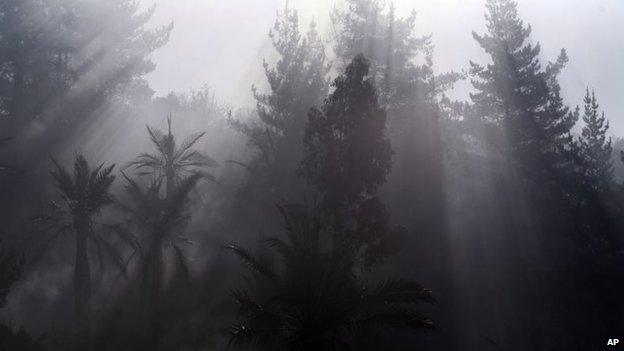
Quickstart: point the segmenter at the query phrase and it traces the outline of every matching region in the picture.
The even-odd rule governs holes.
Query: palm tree
[[[263,262],[241,247],[229,244],[225,247],[235,253],[253,273],[265,280],[266,286],[255,284],[252,289],[237,290],[233,294],[240,306],[239,319],[230,329],[230,345],[249,346],[278,350],[331,350],[347,348],[352,337],[376,327],[420,329],[431,329],[435,327],[433,322],[419,314],[415,307],[418,302],[434,303],[432,293],[419,284],[411,280],[391,279],[373,286],[368,286],[359,282],[352,272],[353,263],[346,253],[347,248],[322,238],[325,231],[317,210],[310,213],[302,205],[278,205],[286,224],[287,240],[276,238],[267,239],[266,244],[277,252],[282,264],[279,270]]]
[[[105,168],[103,163],[92,170],[83,155],[77,155],[74,164],[74,170],[72,174],[53,160],[55,167],[51,172],[64,203],[64,211],[69,217],[69,223],[60,227],[71,229],[75,235],[76,253],[74,271],[75,306],[76,322],[81,323],[86,316],[88,302],[91,295],[91,274],[88,255],[87,240],[92,237],[99,245],[105,242],[98,237],[93,235],[92,226],[94,217],[106,206],[114,202],[109,192],[115,176],[111,174],[115,164]]]
[[[160,193],[162,185],[162,179],[153,181],[145,190],[134,180],[122,173],[126,181],[126,191],[128,195],[128,201],[119,204],[130,216],[130,221],[135,228],[144,233],[147,244],[142,246],[147,248],[146,252],[142,252],[142,270],[141,293],[145,306],[151,309],[150,313],[156,313],[163,288],[164,252],[165,245],[169,245],[174,249],[177,266],[187,271],[186,259],[180,244],[191,242],[184,236],[183,232],[190,218],[188,211],[188,195],[203,175],[196,173],[180,181],[175,189],[170,192],[168,198],[161,198]]]
[[[175,137],[172,133],[171,126],[171,117],[167,117],[168,129],[166,134],[159,130],[149,126],[146,126],[149,136],[157,151],[155,154],[144,153],[140,154],[137,158],[129,163],[126,167],[133,167],[138,170],[143,170],[138,175],[154,175],[156,181],[160,181],[165,180],[167,198],[171,195],[176,185],[180,183],[184,178],[195,173],[201,173],[203,177],[216,182],[216,178],[205,170],[214,167],[218,164],[212,158],[192,148],[205,134],[205,132],[200,132],[192,134],[185,138],[182,143],[178,146]]]

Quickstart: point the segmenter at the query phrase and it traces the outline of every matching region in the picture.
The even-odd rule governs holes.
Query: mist
[[[175,0],[0,0],[0,300],[0,350],[585,350],[615,346],[624,323],[623,304],[624,119],[619,97],[624,75],[624,34],[617,28],[624,19],[624,4],[618,1],[456,0],[227,1]]]

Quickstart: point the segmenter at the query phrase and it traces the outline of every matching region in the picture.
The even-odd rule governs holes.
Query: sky
[[[155,26],[174,22],[174,27],[169,43],[154,54],[153,59],[157,67],[147,78],[157,95],[166,95],[169,91],[184,92],[207,85],[212,88],[218,99],[233,106],[252,105],[251,84],[262,86],[263,80],[262,60],[271,58],[272,53],[268,35],[278,9],[283,7],[285,0],[140,0],[144,6],[156,5],[156,11],[150,24]],[[543,62],[555,60],[561,48],[567,49],[570,62],[560,77],[563,98],[570,107],[581,104],[586,87],[595,89],[597,97],[611,124],[612,134],[624,136],[624,32],[619,28],[624,21],[624,0],[519,0],[518,4],[521,17],[533,27],[533,41],[541,44]],[[398,15],[407,15],[412,9],[417,12],[416,35],[432,34],[435,47],[434,62],[437,73],[466,70],[470,60],[486,64],[487,58],[471,36],[472,31],[483,32],[485,28],[484,11],[485,0],[395,0]],[[331,37],[329,14],[332,8],[344,6],[342,0],[289,0],[290,6],[298,10],[301,24],[306,27],[313,18],[317,23],[320,31],[328,41]],[[466,99],[471,86],[468,82],[458,84],[452,96]]]

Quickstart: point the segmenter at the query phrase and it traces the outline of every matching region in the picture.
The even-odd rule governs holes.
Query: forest
[[[619,117],[602,107],[601,93],[609,89],[583,80],[579,101],[571,101],[559,78],[573,58],[564,47],[553,58],[543,53],[538,34],[523,17],[523,0],[477,0],[482,22],[469,36],[482,56],[457,53],[468,67],[445,71],[436,66],[436,37],[418,26],[425,13],[399,11],[390,0],[339,0],[320,20],[304,21],[295,5],[280,1],[264,34],[268,47],[247,70],[258,71],[256,83],[242,87],[252,104],[225,102],[206,81],[203,88],[157,94],[147,77],[159,68],[153,56],[170,44],[178,23],[152,24],[159,5],[135,0],[0,0],[0,351],[88,350],[273,350],[296,351],[353,350],[604,350],[609,339],[624,338],[624,142],[609,125]],[[200,62],[211,66],[227,65],[217,54]],[[192,53],[177,52],[178,66],[184,67]],[[470,87],[466,99],[452,92],[461,84]]]

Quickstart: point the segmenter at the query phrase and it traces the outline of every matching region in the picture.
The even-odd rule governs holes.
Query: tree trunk
[[[143,345],[148,349],[154,348],[152,343],[157,343],[157,338],[160,328],[161,296],[163,285],[162,241],[158,235],[155,235],[152,242],[145,262],[142,292],[142,322],[146,328],[144,337],[146,345]]]
[[[76,256],[74,278],[75,300],[75,320],[78,326],[84,327],[86,322],[88,321],[88,304],[91,293],[91,285],[90,270],[87,249],[87,243],[88,225],[84,224],[80,224],[76,226]]]
[[[173,193],[175,186],[175,173],[173,169],[168,169],[165,174],[166,178],[166,198],[168,201],[171,197]]]
[[[163,272],[162,261],[162,244],[160,239],[156,238],[152,244],[151,253],[151,260],[150,264],[151,266],[151,282],[150,291],[152,307],[156,307],[160,299],[160,295],[162,287],[162,276]]]
[[[158,306],[160,300],[162,287],[163,264],[162,241],[158,236],[155,236],[149,248],[148,256],[146,257],[144,269],[144,274],[141,293],[145,309],[149,314],[153,315],[155,310]],[[152,319],[152,317],[147,318]]]

